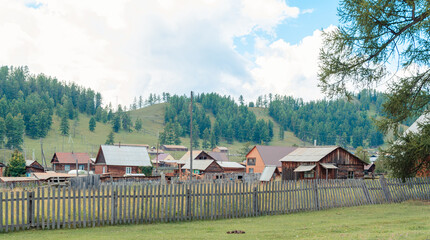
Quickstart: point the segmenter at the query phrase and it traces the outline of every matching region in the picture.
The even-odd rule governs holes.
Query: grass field
[[[308,212],[285,215],[269,216],[251,218],[208,221],[202,221],[164,224],[134,225],[113,226],[94,228],[44,231],[40,230],[23,231],[14,233],[0,234],[0,239],[30,239],[34,240],[41,239],[45,240],[54,239],[89,239],[93,240],[100,239],[430,239],[430,202],[425,202],[410,201],[399,204],[374,205],[346,208],[341,208],[315,212]],[[243,230],[246,234],[227,234],[226,231]]]
[[[88,126],[90,117],[85,114],[79,114],[79,121],[69,120],[69,129],[70,137],[61,136],[59,130],[60,118],[54,114],[52,127],[47,136],[43,141],[44,154],[48,164],[54,152],[87,152],[94,158],[100,145],[105,143],[106,139],[112,128],[110,123],[105,124],[98,122],[94,132],[89,131]],[[121,131],[115,134],[115,141],[123,143],[148,144],[151,146],[155,146],[157,142],[157,133],[163,131],[164,114],[166,103],[162,103],[146,107],[138,110],[130,111],[130,115],[133,122],[138,118],[142,119],[143,123],[143,128],[140,132],[135,131],[131,132]],[[280,146],[304,145],[304,143],[291,132],[285,132],[285,137],[283,141],[279,140],[279,126],[268,114],[267,109],[259,108],[249,108],[256,114],[257,118],[267,120],[271,119],[274,123],[274,140],[269,144]],[[27,159],[32,159],[33,151],[36,160],[41,161],[41,147],[39,139],[33,139],[26,137],[24,139],[23,149]],[[234,142],[232,145],[222,141],[219,145],[228,147],[233,154],[238,153],[245,143]],[[10,158],[11,151],[7,150],[0,150],[0,161],[7,162]],[[181,138],[183,145],[189,147],[189,138]],[[175,158],[180,158],[184,154],[181,152],[173,153]],[[232,157],[232,161],[237,161],[244,160],[239,157]],[[213,115],[209,113],[213,122],[214,120]]]

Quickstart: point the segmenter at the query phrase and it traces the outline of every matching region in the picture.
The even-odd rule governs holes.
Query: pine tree
[[[22,115],[20,113],[16,116],[14,117],[9,113],[6,118],[5,123],[6,132],[5,130],[7,141],[6,147],[11,148],[17,149],[21,149],[21,146],[23,142],[23,136],[25,127]]]
[[[135,122],[135,129],[138,131],[140,131],[142,128],[143,123],[141,119],[139,118],[137,118]]]
[[[91,117],[90,121],[89,122],[89,129],[91,132],[95,132],[94,131],[96,127],[96,121],[94,117]]]
[[[0,148],[2,145],[4,140],[5,134],[5,123],[4,119],[0,117]]]
[[[113,131],[117,133],[120,130],[121,126],[121,117],[119,113],[118,112],[114,115],[113,119],[113,123],[112,127]]]
[[[107,137],[107,139],[105,143],[107,145],[113,145],[114,143],[114,133],[112,130]]]
[[[210,145],[211,149],[215,148],[217,144],[216,141],[215,132],[214,134],[213,128],[210,135]]]
[[[284,130],[282,126],[280,126],[279,129],[279,138],[280,140],[284,140]]]
[[[7,175],[11,177],[20,177],[25,175],[26,171],[26,163],[22,153],[21,153],[17,150],[15,150],[12,155],[12,157],[9,162],[8,165],[7,171]]]
[[[143,100],[142,96],[139,96],[139,102],[138,103],[139,109],[143,107]]]
[[[69,133],[69,125],[68,118],[65,116],[63,116],[61,120],[60,127],[60,132],[63,136],[67,136]]]
[[[209,129],[207,127],[203,132],[202,147],[204,149],[208,149],[210,146],[210,141],[209,143],[210,137]]]

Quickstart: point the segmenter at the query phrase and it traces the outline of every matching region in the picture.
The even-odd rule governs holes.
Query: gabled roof
[[[146,147],[139,147],[121,146],[105,145],[101,145],[99,152],[97,156],[96,163],[98,163],[100,154],[102,151],[106,165],[125,166],[151,166],[151,164],[148,153]]]
[[[216,163],[216,161],[214,160],[195,160],[197,161],[193,161],[193,169],[198,170],[204,171],[205,170],[214,162]],[[190,169],[190,165],[189,161],[185,163],[185,165],[181,168],[184,169]]]
[[[318,147],[298,148],[296,149],[281,159],[280,162],[317,162],[333,151],[338,148],[338,146],[335,146],[331,147]]]
[[[26,162],[26,167],[31,167],[38,168],[43,170],[44,169],[43,166],[36,161],[34,160],[25,160]]]
[[[417,133],[421,130],[420,129],[419,125],[425,124],[430,122],[430,113],[428,113],[421,115],[406,131],[405,129],[404,135],[405,135],[409,133]]]
[[[218,161],[217,163],[223,168],[234,168],[243,169],[247,167],[244,166],[239,163],[235,162],[223,161]]]
[[[220,146],[218,146],[215,148],[214,149],[218,148],[220,151],[228,151],[228,148],[226,147]]]
[[[218,152],[207,152],[212,158],[218,161],[227,161],[229,160],[228,157],[226,153]]]
[[[187,147],[180,145],[161,145],[165,148],[176,149],[188,149]]]
[[[193,160],[198,160],[198,161],[203,160],[205,159],[196,159],[202,154],[204,154],[208,156],[209,158],[207,159],[211,159],[214,160],[214,158],[206,152],[202,150],[193,150],[192,153]],[[181,164],[182,163],[184,164],[185,162],[190,160],[190,151],[188,151],[182,156],[178,162],[179,163]]]
[[[91,162],[90,157],[87,153],[83,153],[63,152],[56,152],[53,157],[51,161],[52,164],[56,156],[57,160],[58,158],[58,163],[63,164],[75,164],[77,160],[78,162],[78,164],[87,164],[89,160]]]
[[[266,146],[258,145],[253,148],[256,148],[260,155],[266,167],[267,166],[274,166],[281,167],[281,162],[279,162],[279,160],[296,149],[297,149],[297,147],[293,147],[275,146]]]
[[[162,154],[158,154],[158,159],[159,161],[166,160],[166,158],[167,158],[172,155],[168,154],[169,153],[160,153]],[[153,160],[157,160],[157,156],[156,155],[153,159]]]

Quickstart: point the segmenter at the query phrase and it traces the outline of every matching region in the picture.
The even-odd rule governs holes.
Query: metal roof
[[[256,147],[266,167],[267,166],[274,166],[281,167],[281,163],[279,160],[290,153],[294,151],[298,147],[292,147],[272,146],[267,146],[257,145]]]
[[[332,163],[320,163],[321,166],[326,169],[336,169],[339,167],[337,167]]]
[[[201,170],[203,171],[207,169],[212,162],[216,161],[214,160],[196,160],[194,161],[193,162],[193,170]],[[182,168],[183,169],[190,169],[190,165],[188,160]]]
[[[283,162],[317,162],[327,155],[339,147],[335,146],[332,146],[334,147],[316,147],[302,148],[298,148],[284,157],[279,161]]]
[[[30,167],[32,163],[36,162],[34,161],[36,160],[25,160],[26,164],[26,167]]]
[[[430,113],[428,113],[421,115],[406,131],[405,129],[404,135],[408,134],[409,133],[418,133],[420,131],[420,127],[419,125],[425,124],[430,122]]]
[[[221,162],[222,161],[217,161],[218,164],[223,168],[244,168],[246,167],[236,162],[223,161]]]
[[[105,145],[101,145],[101,150],[105,159],[106,165],[127,166],[151,166],[150,159],[146,147],[139,147],[121,146]]]
[[[188,151],[180,158],[179,162],[184,163],[185,163],[185,162],[190,160],[190,151]],[[198,155],[203,151],[201,150],[194,150],[192,151],[193,159],[194,161]]]
[[[227,161],[229,160],[227,154],[225,153],[219,152],[215,152],[211,151],[213,152],[207,152],[207,154],[211,156],[214,159],[218,161]]]
[[[314,168],[315,168],[316,165],[301,165],[295,169],[294,172],[305,172],[310,171]]]
[[[273,175],[274,174],[277,167],[275,166],[266,166],[263,171],[260,177],[259,181],[270,181]]]

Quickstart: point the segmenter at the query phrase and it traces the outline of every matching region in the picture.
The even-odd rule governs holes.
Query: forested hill
[[[234,141],[245,142],[250,141],[256,143],[269,143],[273,138],[273,129],[274,125],[272,121],[256,120],[255,114],[247,107],[267,108],[270,116],[279,124],[279,139],[283,139],[283,131],[291,131],[303,141],[312,142],[316,140],[318,145],[338,145],[355,147],[360,146],[376,147],[383,144],[383,135],[375,128],[371,118],[379,116],[384,100],[383,94],[373,91],[364,91],[354,96],[352,101],[347,101],[343,99],[333,100],[324,100],[305,102],[301,99],[277,95],[261,96],[254,102],[250,102],[248,106],[244,105],[242,96],[237,104],[230,96],[222,96],[216,93],[200,94],[196,96],[193,110],[195,120],[193,129],[196,139],[200,138],[202,143],[206,145],[216,145],[222,138],[230,143]],[[174,143],[179,137],[189,135],[189,97],[173,95],[167,99],[168,103],[165,114],[165,130],[161,137],[161,141],[165,143]],[[214,115],[215,120],[211,122],[208,117]],[[200,142],[196,142],[197,147]]]
[[[30,74],[27,67],[14,67],[2,66],[0,69],[0,145],[4,144],[8,148],[21,148],[24,133],[31,138],[43,138],[47,135],[52,123],[54,112],[64,119],[67,124],[67,119],[73,119],[77,117],[79,113],[85,113],[89,115],[96,115],[99,121],[104,117],[107,122],[107,111],[101,108],[102,100],[101,94],[94,91],[88,88],[81,87],[74,84],[68,84],[61,82],[54,78],[48,77],[42,74],[36,75]]]

